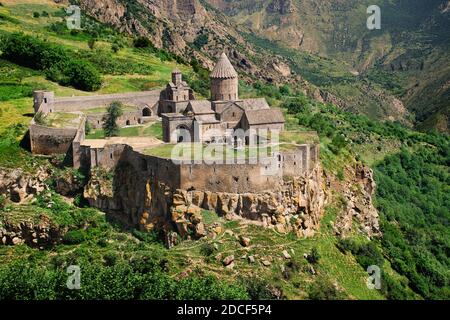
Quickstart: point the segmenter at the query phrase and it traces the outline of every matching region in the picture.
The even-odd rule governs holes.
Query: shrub
[[[206,257],[210,257],[215,251],[214,245],[213,245],[209,243],[206,243],[201,246],[200,251],[201,254]]]
[[[133,46],[136,48],[154,48],[154,46],[152,42],[147,38],[142,36],[138,36],[140,37],[135,38],[133,42]]]
[[[324,277],[318,277],[308,289],[308,293],[309,299],[314,300],[343,300],[348,297],[343,293],[332,283]]]
[[[92,50],[94,49],[96,44],[96,39],[94,38],[92,38],[88,40],[88,47]]]
[[[3,210],[5,206],[6,202],[6,197],[2,195],[0,195],[0,210]]]
[[[240,279],[240,283],[245,287],[248,294],[251,300],[266,300],[275,299],[269,288],[269,284],[266,280],[253,276],[251,277],[248,277]]]
[[[114,43],[113,45],[112,43],[111,50],[115,53],[117,53],[120,49],[120,48],[118,44]]]
[[[86,135],[90,134],[91,133],[93,129],[92,124],[88,121],[86,121],[85,126],[85,131]]]
[[[111,266],[115,265],[118,259],[118,254],[112,251],[108,251],[103,257],[103,258],[105,261],[105,265],[107,266]]]
[[[66,233],[63,239],[63,241],[65,244],[74,245],[79,244],[85,241],[85,232],[84,232],[81,230],[73,230]]]
[[[45,125],[45,117],[42,111],[39,111],[35,114],[34,119],[36,123],[36,124],[41,125]]]
[[[40,17],[40,13],[38,12],[33,12],[33,17],[35,18],[39,18]]]
[[[314,247],[309,254],[307,258],[308,262],[312,264],[316,264],[318,263],[320,259],[320,255],[317,249]]]
[[[49,43],[30,36],[17,33],[9,34],[2,37],[3,46],[2,51],[2,58],[26,67],[44,71],[48,79],[55,81],[63,85],[71,85],[78,89],[89,91],[93,91],[100,88],[102,81],[99,73],[88,61],[77,59],[75,53],[65,49],[59,45]]]

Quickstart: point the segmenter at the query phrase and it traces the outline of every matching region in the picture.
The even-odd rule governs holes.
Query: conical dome
[[[222,53],[222,54],[217,63],[214,69],[210,75],[211,78],[216,79],[229,79],[236,78],[239,76],[238,75],[230,61],[225,53]]]

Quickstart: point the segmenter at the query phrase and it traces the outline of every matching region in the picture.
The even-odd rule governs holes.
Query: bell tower
[[[225,53],[223,52],[210,76],[211,80],[211,97],[212,101],[236,101],[239,99],[238,94],[238,75],[230,61]]]

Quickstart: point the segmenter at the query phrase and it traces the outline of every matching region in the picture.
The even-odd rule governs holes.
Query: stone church
[[[168,143],[189,142],[230,142],[234,130],[241,129],[245,131],[252,129],[270,129],[284,131],[285,119],[280,109],[271,109],[265,98],[251,99],[239,99],[239,82],[238,75],[225,53],[223,52],[210,76],[211,80],[211,100],[195,100],[191,89],[182,79],[181,71],[175,70],[172,75],[172,81],[163,92],[161,96],[159,112],[162,118],[163,132],[163,140]],[[190,133],[191,141],[186,141],[186,137],[181,134],[182,131]]]

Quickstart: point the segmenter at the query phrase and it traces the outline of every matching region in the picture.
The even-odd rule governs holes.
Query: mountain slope
[[[404,103],[407,109],[416,115],[417,122],[424,128],[436,127],[443,131],[448,131],[450,100],[449,84],[450,74],[449,36],[450,22],[450,4],[449,0],[415,1],[366,1],[344,0],[323,1],[261,0],[257,1],[249,0],[240,1],[208,0],[211,5],[225,14],[230,15],[235,23],[261,37],[272,41],[279,45],[344,61],[348,64],[348,70],[358,72],[362,75],[367,75],[371,82],[382,85],[385,96],[394,95]],[[382,29],[374,31],[366,29],[367,7],[374,4],[380,5],[382,18]],[[340,94],[331,90],[336,96]],[[381,73],[381,77],[373,76]]]

